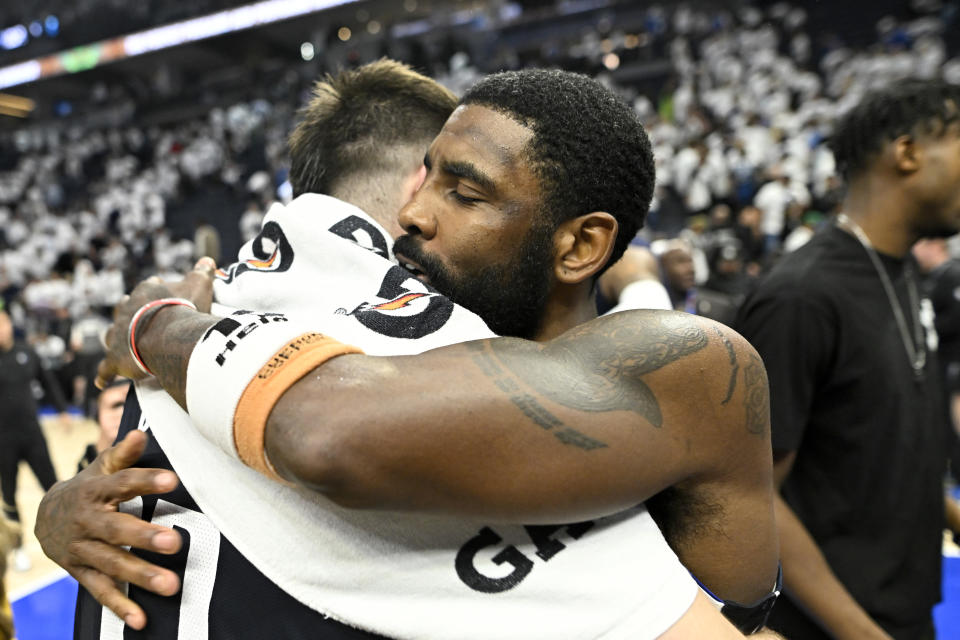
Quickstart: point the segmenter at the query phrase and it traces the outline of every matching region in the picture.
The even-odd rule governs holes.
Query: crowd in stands
[[[798,248],[838,206],[842,189],[828,142],[835,119],[871,88],[905,77],[943,77],[960,83],[960,60],[944,33],[957,27],[943,11],[903,23],[888,18],[877,25],[878,42],[870,48],[816,47],[803,9],[782,2],[767,9],[746,8],[738,12],[650,7],[646,34],[586,34],[563,55],[600,60],[605,52],[619,52],[626,60],[642,38],[655,41],[673,71],[658,94],[618,85],[644,121],[653,142],[657,166],[656,198],[637,243],[650,246],[658,259],[676,245],[655,241],[677,238],[689,253],[694,277],[687,287],[668,286],[674,306],[698,312],[696,288],[734,304],[783,252]],[[253,238],[270,203],[291,197],[286,177],[286,135],[295,119],[297,102],[256,99],[210,110],[202,117],[165,126],[143,126],[134,121],[110,129],[85,128],[66,121],[31,126],[0,137],[0,288],[4,304],[50,366],[59,370],[69,397],[82,404],[110,309],[137,280],[152,275],[186,271],[197,256],[196,241],[228,262],[242,242]],[[436,64],[438,78],[460,91],[481,75],[463,52]],[[296,94],[302,100],[310,86],[303,82]],[[514,64],[551,62],[515,59]]]

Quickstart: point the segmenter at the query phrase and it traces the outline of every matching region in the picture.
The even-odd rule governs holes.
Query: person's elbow
[[[339,506],[355,509],[375,508],[380,504],[374,492],[370,491],[369,473],[364,472],[374,466],[375,462],[357,454],[363,448],[358,441],[362,438],[357,429],[339,425],[333,416],[325,416],[322,424],[314,424],[308,429],[290,430],[271,415],[265,438],[268,458],[280,477],[294,484],[318,492]]]

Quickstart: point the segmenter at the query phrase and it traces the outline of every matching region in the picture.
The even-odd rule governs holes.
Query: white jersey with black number
[[[299,602],[349,626],[390,637],[418,639],[655,638],[679,619],[692,603],[697,588],[642,506],[604,519],[560,526],[519,526],[459,518],[341,509],[317,493],[273,483],[223,452],[192,428],[187,415],[164,393],[151,384],[139,384],[137,393],[149,425],[199,508],[250,563]],[[492,334],[475,315],[457,306],[386,259],[391,251],[388,235],[359,209],[325,196],[309,195],[267,213],[261,235],[245,247],[240,262],[222,271],[214,289],[218,300],[229,307],[307,315],[313,328],[377,354],[411,353]],[[226,336],[222,356],[225,367],[243,351]]]

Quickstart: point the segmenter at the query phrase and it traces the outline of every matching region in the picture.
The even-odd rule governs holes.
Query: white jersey
[[[677,621],[691,605],[697,589],[643,506],[590,522],[553,526],[525,526],[419,514],[356,511],[340,508],[317,493],[272,482],[240,463],[191,427],[190,418],[152,382],[136,387],[145,418],[194,500],[212,522],[258,570],[303,604],[347,624],[389,637],[418,639],[615,638],[655,638]],[[242,249],[241,261],[220,272],[214,294],[229,307],[308,315],[312,329],[357,345],[372,354],[415,353],[447,344],[492,336],[477,316],[455,305],[390,262],[391,243],[387,234],[359,209],[332,198],[310,194],[268,211],[261,234]],[[199,404],[219,405],[219,398],[187,398],[192,413]]]

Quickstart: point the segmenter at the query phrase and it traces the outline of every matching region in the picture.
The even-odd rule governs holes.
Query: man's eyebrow
[[[442,171],[455,177],[466,179],[475,183],[483,189],[492,192],[496,192],[496,185],[493,179],[474,165],[468,162],[458,161],[444,161],[441,166]]]

